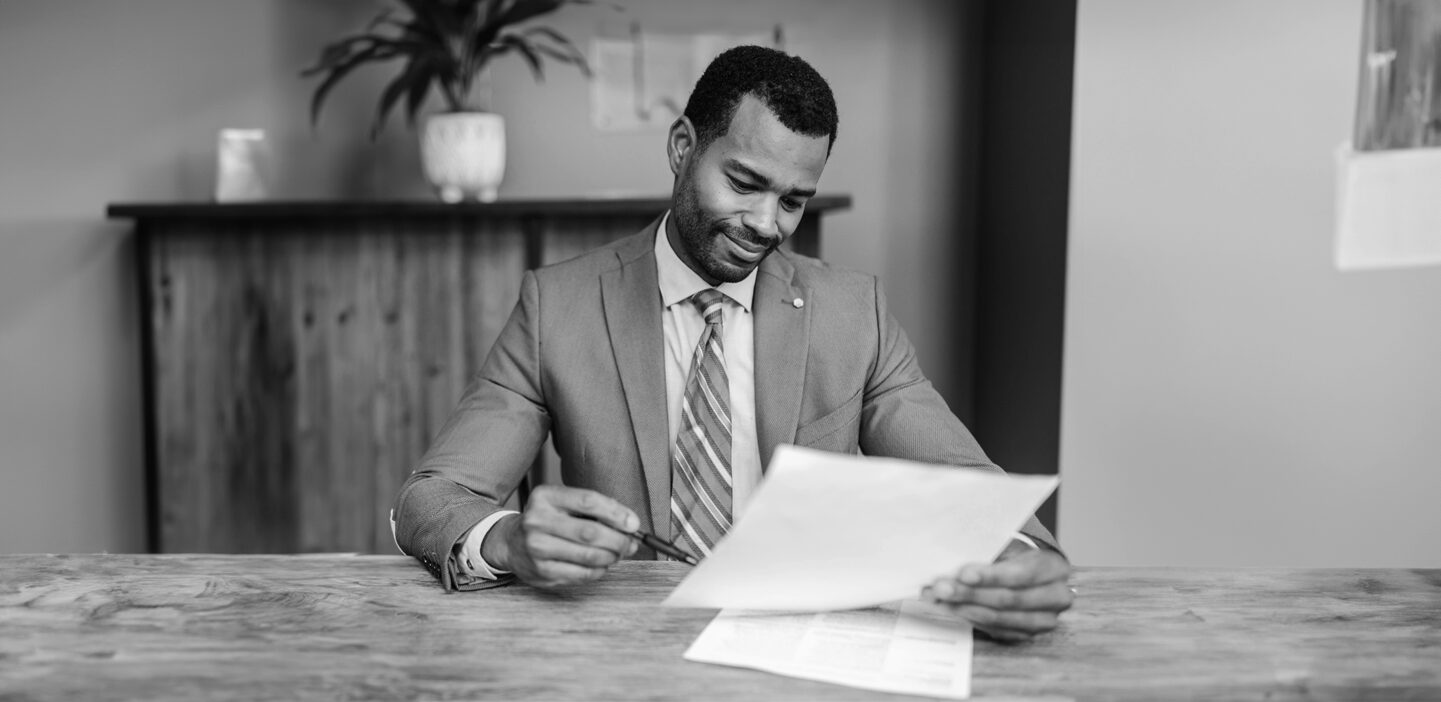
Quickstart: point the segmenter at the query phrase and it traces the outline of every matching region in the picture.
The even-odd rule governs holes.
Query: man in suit
[[[874,278],[777,249],[799,224],[807,199],[813,195],[837,134],[836,104],[827,83],[805,61],[770,49],[744,46],[722,54],[708,67],[667,136],[667,158],[675,178],[671,210],[640,233],[566,262],[526,273],[516,308],[477,377],[397,498],[396,542],[433,572],[447,589],[482,589],[517,579],[545,588],[599,579],[619,558],[656,558],[627,533],[641,528],[704,553],[744,507],[776,445],[787,443],[846,453],[887,456],[998,471],[923,375]],[[951,605],[997,639],[1020,640],[1055,627],[1057,615],[1070,606],[1069,567],[1049,532],[1032,518],[995,564],[968,564],[926,588],[925,595]],[[563,485],[539,486],[521,514],[502,509],[549,433],[562,460]],[[856,553],[857,568],[886,567],[881,554]]]

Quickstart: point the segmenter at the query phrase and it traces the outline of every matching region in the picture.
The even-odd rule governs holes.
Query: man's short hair
[[[812,137],[827,136],[829,149],[836,139],[838,119],[834,97],[828,84],[815,69],[802,59],[777,50],[759,46],[739,46],[723,52],[710,63],[692,91],[683,114],[691,121],[697,131],[697,150],[701,151],[727,130],[744,95],[752,95],[761,100],[786,128],[801,135]]]

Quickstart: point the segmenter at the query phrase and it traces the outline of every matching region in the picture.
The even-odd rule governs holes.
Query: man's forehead
[[[829,137],[825,135],[814,137],[803,135],[786,126],[771,107],[760,97],[752,93],[746,93],[740,98],[727,130],[728,134],[740,130],[760,128],[768,132],[774,132],[801,140],[817,139],[829,142]]]
[[[724,148],[718,150],[724,162],[740,162],[753,170],[764,171],[776,166],[794,167],[814,171],[817,178],[829,155],[829,137],[824,135],[815,137],[800,134],[785,126],[764,101],[747,93],[737,107],[727,131],[715,141]]]

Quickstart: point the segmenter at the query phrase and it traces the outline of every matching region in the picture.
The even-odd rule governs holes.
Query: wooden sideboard
[[[135,220],[144,350],[150,548],[160,552],[265,553],[330,552],[394,553],[387,515],[395,494],[483,361],[515,303],[523,271],[569,258],[643,228],[669,206],[666,199],[518,200],[458,206],[427,202],[276,202],[233,204],[112,204],[108,217]],[[847,195],[814,197],[790,247],[813,256],[819,252],[821,213],[849,207]],[[536,469],[554,475],[553,455]]]

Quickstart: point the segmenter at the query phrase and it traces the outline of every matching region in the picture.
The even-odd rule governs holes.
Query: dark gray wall
[[[963,267],[975,274],[972,429],[993,459],[1012,473],[1057,473],[1059,468],[1062,349],[1064,328],[1072,84],[1077,6],[1074,0],[998,0],[984,4],[978,106],[980,115],[976,186],[977,218],[974,258]],[[1041,520],[1056,530],[1055,496],[1041,509]]]

